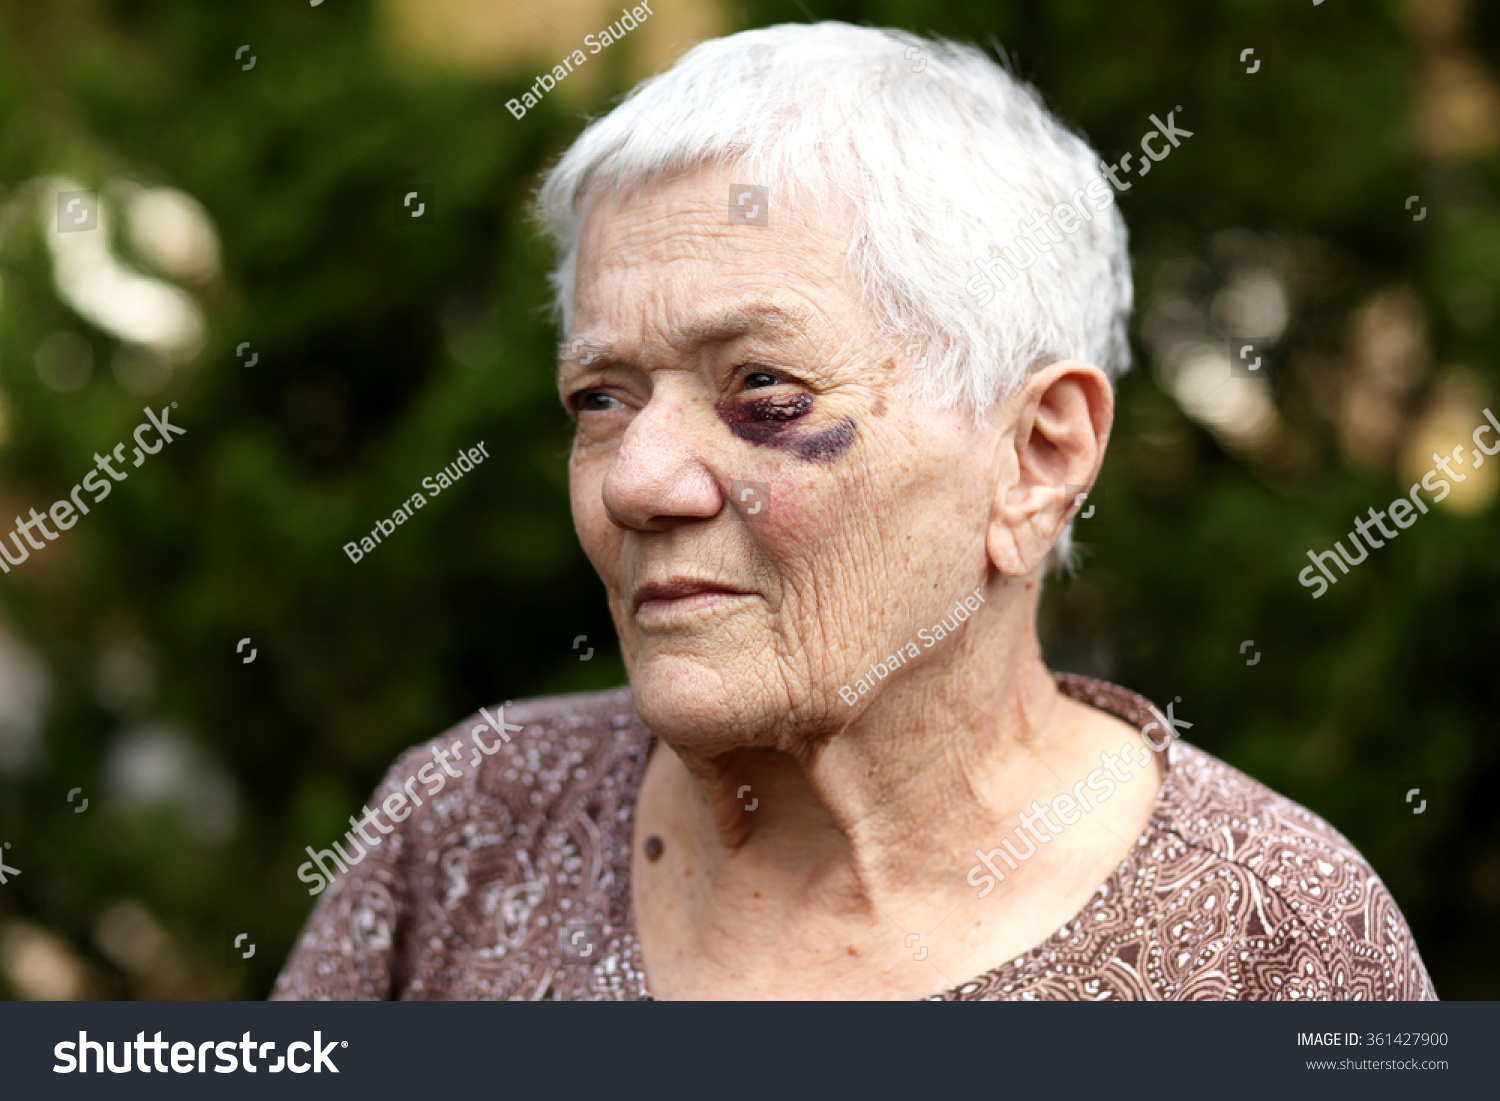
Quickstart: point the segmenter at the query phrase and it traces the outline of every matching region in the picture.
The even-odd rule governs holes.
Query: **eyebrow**
[[[813,319],[810,311],[761,302],[734,304],[679,328],[674,335],[674,344],[692,352],[706,345],[725,343],[751,334],[806,331]],[[630,360],[606,343],[581,337],[561,343],[558,348],[559,371],[569,367],[606,366],[630,366]]]

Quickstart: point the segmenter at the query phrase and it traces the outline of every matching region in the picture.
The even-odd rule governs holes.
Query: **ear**
[[[1054,543],[1076,511],[1075,496],[1093,487],[1104,455],[1112,425],[1114,398],[1111,384],[1101,369],[1080,360],[1056,362],[1032,374],[1023,386],[998,412],[1010,422],[1001,440],[1002,454],[986,542],[987,552],[993,565],[1003,576],[1022,577],[1041,567]]]

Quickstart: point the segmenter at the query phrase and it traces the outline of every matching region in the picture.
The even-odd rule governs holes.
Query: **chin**
[[[759,664],[746,661],[743,655],[735,655],[729,668],[720,667],[708,659],[675,653],[656,653],[630,663],[630,682],[635,708],[643,723],[663,740],[678,746],[704,748],[775,744],[775,733],[785,725],[775,718],[786,714],[788,704],[777,680],[768,682]]]
[[[711,659],[678,653],[654,654],[628,663],[634,707],[645,726],[663,740],[677,747],[715,752],[748,747],[765,747],[797,755],[837,734],[849,720],[849,708],[835,696],[814,689],[808,697],[793,691],[785,684],[774,656],[747,658],[743,652],[732,655],[728,666],[721,666]],[[768,678],[767,669],[777,672]]]
[[[753,683],[750,678],[719,668],[699,657],[677,653],[652,653],[631,664],[630,682],[636,710],[646,726],[663,739],[676,745],[699,746],[743,744],[748,733],[742,719],[749,696],[765,693],[765,682]]]

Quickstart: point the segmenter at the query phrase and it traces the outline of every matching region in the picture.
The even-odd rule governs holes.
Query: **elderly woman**
[[[490,708],[400,759],[338,850],[315,850],[300,874],[323,894],[274,994],[278,998],[1415,999],[1435,996],[1406,924],[1378,876],[1330,825],[1176,737],[1190,723],[1124,689],[1045,668],[1034,623],[1045,570],[1065,552],[1068,520],[1100,470],[1112,422],[1112,377],[1125,368],[1132,292],[1124,226],[1096,155],[978,50],[828,22],[750,31],[700,45],[585,131],[547,178],[538,206],[561,255],[554,282],[564,332],[558,388],[577,430],[569,468],[575,530],[606,587],[630,687]]]

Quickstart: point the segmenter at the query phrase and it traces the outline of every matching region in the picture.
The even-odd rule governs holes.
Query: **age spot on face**
[[[857,437],[856,423],[849,417],[829,428],[813,432],[799,431],[793,423],[811,412],[814,403],[811,394],[794,393],[741,401],[726,399],[715,403],[715,412],[737,437],[750,443],[789,452],[804,462],[826,463],[834,461],[851,447]]]

